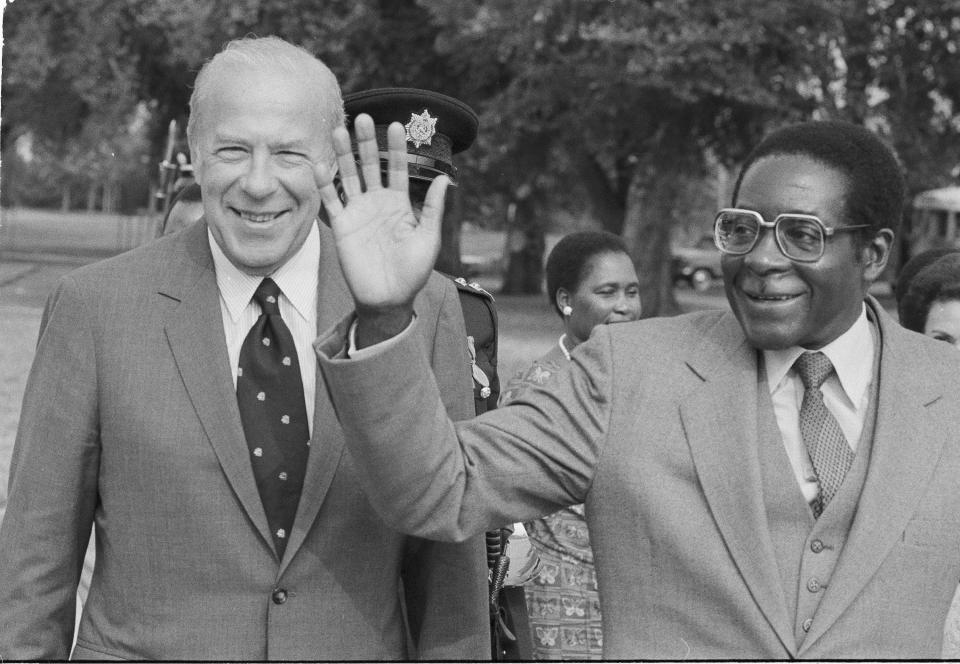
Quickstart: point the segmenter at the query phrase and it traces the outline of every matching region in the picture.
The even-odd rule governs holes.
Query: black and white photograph
[[[0,661],[598,661],[960,660],[960,0],[3,0],[0,111]]]

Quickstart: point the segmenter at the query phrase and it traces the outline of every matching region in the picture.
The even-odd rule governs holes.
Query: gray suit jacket
[[[602,327],[573,353],[572,361],[543,387],[530,387],[514,404],[456,426],[443,415],[437,392],[408,338],[386,352],[360,360],[331,359],[344,340],[342,327],[317,343],[322,368],[355,457],[362,460],[362,476],[370,499],[385,517],[410,533],[456,540],[498,523],[526,520],[576,502],[585,502],[599,579],[604,625],[604,655],[613,658],[816,658],[939,657],[944,621],[960,572],[960,356],[952,347],[903,330],[870,299],[879,323],[881,353],[876,424],[868,470],[853,525],[805,639],[798,647],[778,568],[761,492],[758,446],[783,442],[758,439],[758,359],[731,313],[709,312]],[[421,376],[399,403],[386,403],[391,374]]]
[[[66,658],[70,647],[76,586],[91,523],[96,527],[97,562],[73,657],[171,659],[304,659],[481,658],[489,656],[485,557],[480,539],[452,547],[405,536],[384,524],[364,498],[324,381],[318,376],[312,444],[300,506],[284,558],[278,561],[253,476],[230,373],[213,266],[202,221],[180,233],[66,276],[53,294],[44,314],[36,357],[27,387],[11,470],[8,512],[0,530],[0,656],[9,659]],[[414,345],[440,383],[452,417],[472,415],[472,384],[456,290],[437,275],[418,297],[425,315]],[[317,325],[323,330],[350,310],[353,303],[343,281],[328,228],[322,227]]]

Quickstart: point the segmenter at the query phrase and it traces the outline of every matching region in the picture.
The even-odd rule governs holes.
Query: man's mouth
[[[769,301],[773,302],[782,301],[786,301],[794,299],[801,294],[763,294],[744,291],[745,294],[751,299],[759,301]]]
[[[282,215],[285,212],[255,212],[233,208],[233,211],[244,220],[254,223],[265,223],[273,220]]]

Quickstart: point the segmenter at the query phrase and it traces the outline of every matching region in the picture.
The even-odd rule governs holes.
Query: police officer
[[[415,211],[421,208],[431,181],[440,174],[448,176],[453,187],[458,185],[458,171],[451,158],[470,147],[477,135],[479,123],[476,113],[466,104],[454,98],[433,91],[411,88],[379,88],[346,95],[344,101],[348,129],[352,132],[352,121],[363,112],[374,120],[378,145],[385,147],[387,127],[394,122],[404,124],[406,132],[411,202]],[[480,414],[496,407],[500,386],[497,370],[497,316],[493,296],[474,281],[448,275],[457,286],[467,334],[467,340],[472,366],[476,412]],[[530,659],[532,652],[522,586],[502,587],[509,560],[505,554],[511,528],[487,532],[488,558],[491,582],[492,653],[494,660]],[[386,168],[387,153],[381,152],[381,165]],[[537,568],[518,559],[517,566]]]

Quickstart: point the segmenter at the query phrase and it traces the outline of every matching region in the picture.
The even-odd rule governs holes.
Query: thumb
[[[420,222],[426,232],[439,236],[445,205],[445,194],[450,183],[450,179],[444,175],[440,175],[432,181],[425,197],[420,218]]]

